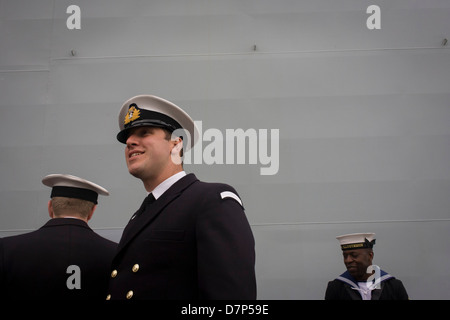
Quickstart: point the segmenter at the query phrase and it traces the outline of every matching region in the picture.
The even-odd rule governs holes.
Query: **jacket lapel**
[[[198,180],[194,174],[188,174],[179,180],[173,185],[141,214],[140,216],[130,220],[128,224],[125,228],[118,246],[117,255],[124,248],[146,227],[162,212],[164,208],[174,200],[188,187],[193,183]]]
[[[381,288],[379,289],[375,289],[372,291],[371,300],[378,300],[380,299],[382,290],[384,286],[384,283],[381,283]]]
[[[357,284],[356,285],[356,280],[352,277],[348,271],[346,271],[338,277],[336,279],[342,282],[346,283],[345,288],[352,300],[361,300],[361,296],[359,292],[359,288]]]

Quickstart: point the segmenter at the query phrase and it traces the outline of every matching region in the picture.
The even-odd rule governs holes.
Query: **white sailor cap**
[[[350,234],[342,235],[335,238],[340,242],[341,248],[343,250],[350,250],[364,248],[372,248],[375,243],[375,233],[352,233],[354,234]]]
[[[42,183],[47,186],[52,188],[51,198],[56,197],[61,197],[76,198],[89,201],[97,205],[98,194],[108,196],[109,192],[104,188],[90,181],[72,175],[66,174],[50,174],[43,178]]]
[[[178,106],[171,102],[159,97],[151,95],[139,95],[129,99],[123,103],[119,113],[118,119],[120,131],[117,135],[117,140],[125,144],[131,128],[143,126],[150,126],[163,128],[172,133],[177,130],[176,135],[182,137],[185,151],[193,147],[199,137],[199,133],[194,122],[188,114]]]

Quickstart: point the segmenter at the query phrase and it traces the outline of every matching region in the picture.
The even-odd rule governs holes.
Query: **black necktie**
[[[152,193],[150,193],[144,200],[141,206],[135,214],[133,218],[136,218],[140,216],[152,203],[156,201],[156,200]]]
[[[149,205],[156,201],[156,200],[153,194],[151,193],[145,198],[144,202],[145,200],[146,205]]]

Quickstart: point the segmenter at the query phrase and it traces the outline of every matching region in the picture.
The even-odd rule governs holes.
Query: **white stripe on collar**
[[[381,282],[389,279],[393,277],[391,275],[386,273],[382,276],[376,279],[375,280],[373,284],[372,284],[370,288],[371,290],[375,289],[377,285],[381,283]],[[360,290],[358,285],[354,282],[351,280],[341,276],[338,276],[336,279],[344,282],[348,284],[353,288],[351,289]]]

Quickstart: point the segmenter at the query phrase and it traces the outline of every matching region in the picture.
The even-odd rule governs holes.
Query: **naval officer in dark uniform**
[[[325,300],[408,300],[408,295],[402,282],[386,272],[371,264],[374,256],[373,247],[375,243],[375,233],[354,233],[336,237],[340,243],[343,254],[344,261],[347,271],[328,283],[325,295]]]
[[[129,173],[142,181],[146,190],[149,194],[136,213],[132,215],[123,232],[112,266],[107,299],[256,299],[255,260],[254,237],[245,213],[242,201],[234,188],[223,183],[207,183],[198,180],[194,174],[186,174],[181,163],[181,152],[192,147],[198,137],[194,121],[180,108],[167,100],[154,96],[142,95],[126,100],[120,111],[118,140],[125,144],[125,158]]]
[[[106,292],[112,258],[115,252],[117,244],[98,235],[87,224],[96,209],[98,195],[109,195],[108,191],[99,185],[72,175],[54,174],[45,177],[42,181],[46,186],[52,187],[51,199],[48,203],[48,211],[51,218],[46,224],[36,231],[20,235],[0,239],[0,299],[22,300],[43,299],[51,301],[55,300],[94,299],[103,300]]]

